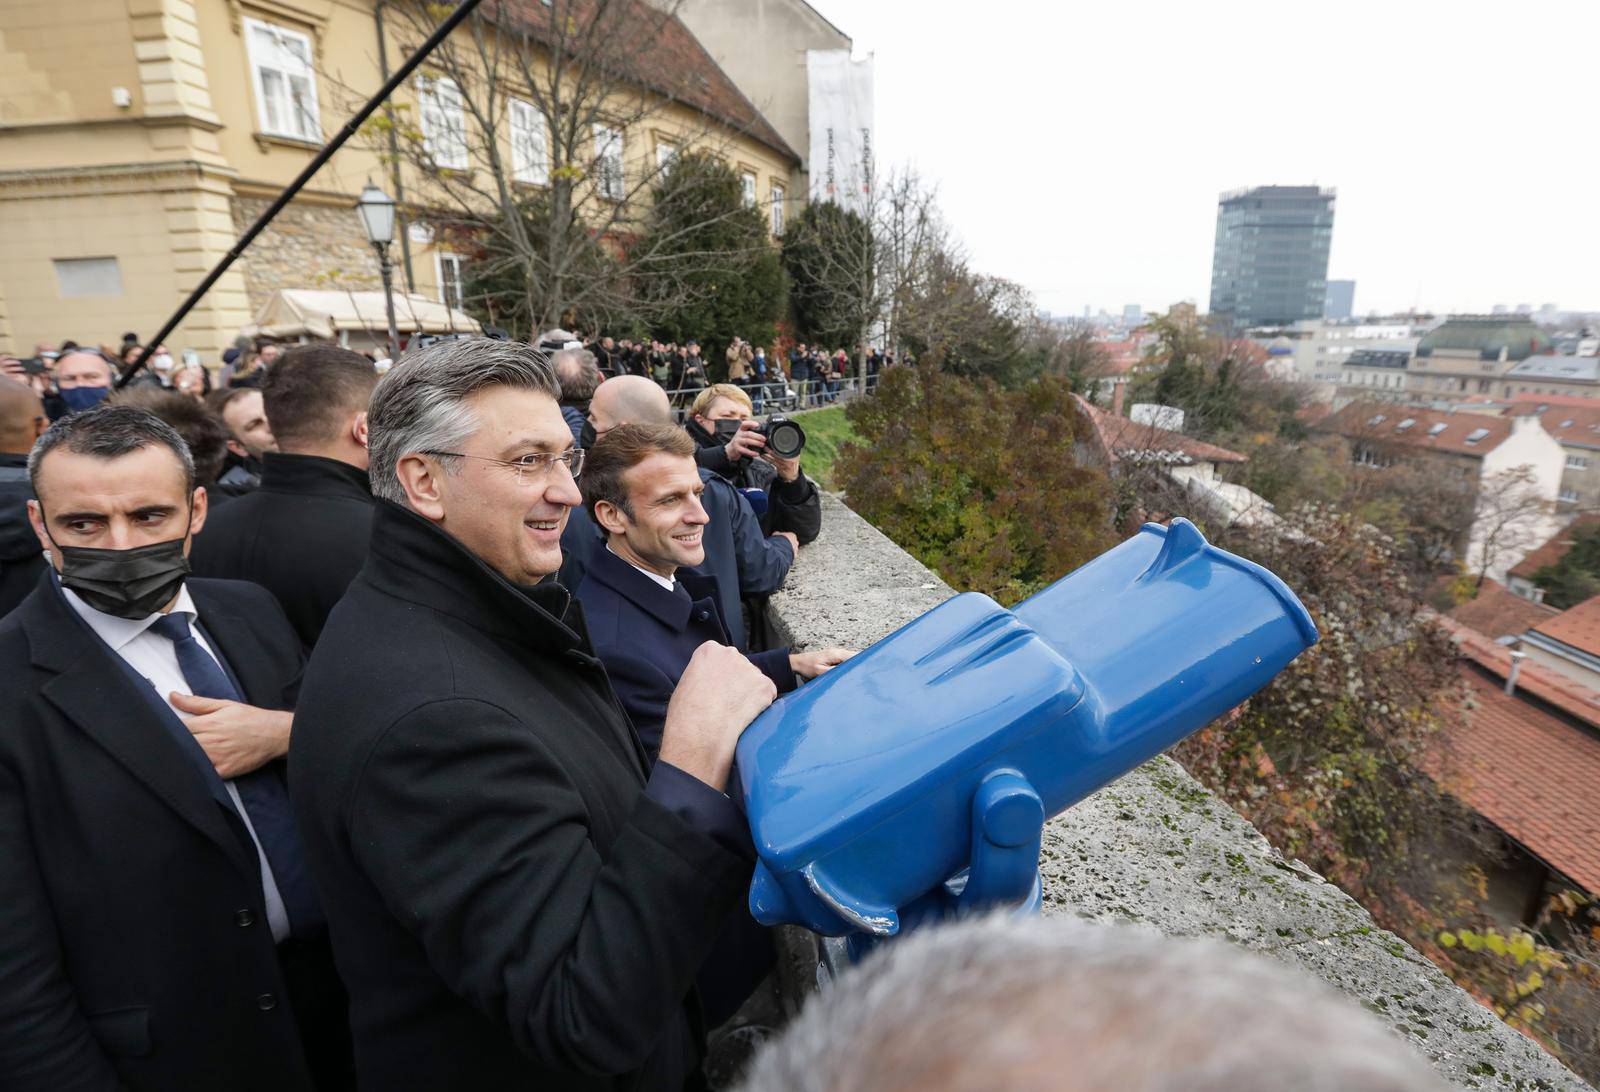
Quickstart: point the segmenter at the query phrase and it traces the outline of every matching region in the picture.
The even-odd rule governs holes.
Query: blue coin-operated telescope
[[[1176,518],[1169,527],[1153,525],[1009,611],[979,593],[957,595],[828,673],[778,701],[745,731],[736,754],[745,803],[759,857],[750,893],[750,911],[763,924],[797,923],[823,935],[892,935],[923,917],[963,907],[1037,901],[1039,839],[1044,821],[1156,755],[1256,693],[1319,636],[1298,598],[1272,572],[1208,544],[1191,522]]]

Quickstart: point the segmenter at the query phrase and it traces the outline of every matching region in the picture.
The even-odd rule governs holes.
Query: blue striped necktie
[[[325,923],[307,868],[305,852],[293,819],[289,798],[282,780],[271,770],[264,767],[232,779],[270,868],[290,921],[291,934],[301,938],[319,933]],[[150,626],[150,631],[173,642],[180,671],[191,691],[197,696],[240,702],[244,701],[223,668],[192,635],[189,614],[174,611],[163,616]]]

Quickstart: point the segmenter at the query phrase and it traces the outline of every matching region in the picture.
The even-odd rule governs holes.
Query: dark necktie
[[[280,777],[265,767],[232,779],[286,908],[293,936],[304,937],[320,932],[325,922],[307,870],[305,852],[294,823],[287,791]],[[150,626],[150,631],[173,642],[180,670],[191,691],[198,696],[240,702],[244,700],[216,659],[193,637],[187,613],[173,612],[163,616]]]

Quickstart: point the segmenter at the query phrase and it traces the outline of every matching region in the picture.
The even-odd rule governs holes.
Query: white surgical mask
[[[169,353],[161,353],[153,356],[150,361],[150,366],[158,372],[167,373],[172,371],[174,367],[174,361],[172,357]]]

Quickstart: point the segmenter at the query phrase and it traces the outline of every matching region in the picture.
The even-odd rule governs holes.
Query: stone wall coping
[[[1049,822],[1040,861],[1046,914],[1071,915],[1105,923],[1136,923],[1173,936],[1202,935],[1220,938],[1301,969],[1339,988],[1382,1019],[1432,1064],[1441,1077],[1460,1089],[1592,1091],[1588,1084],[1457,986],[1432,962],[1374,921],[1352,898],[1299,861],[1286,860],[1245,820],[1168,758],[1160,756]],[[784,588],[770,601],[780,632],[794,647],[865,647],[956,593],[949,586],[833,495],[823,494],[823,534],[802,550]]]

